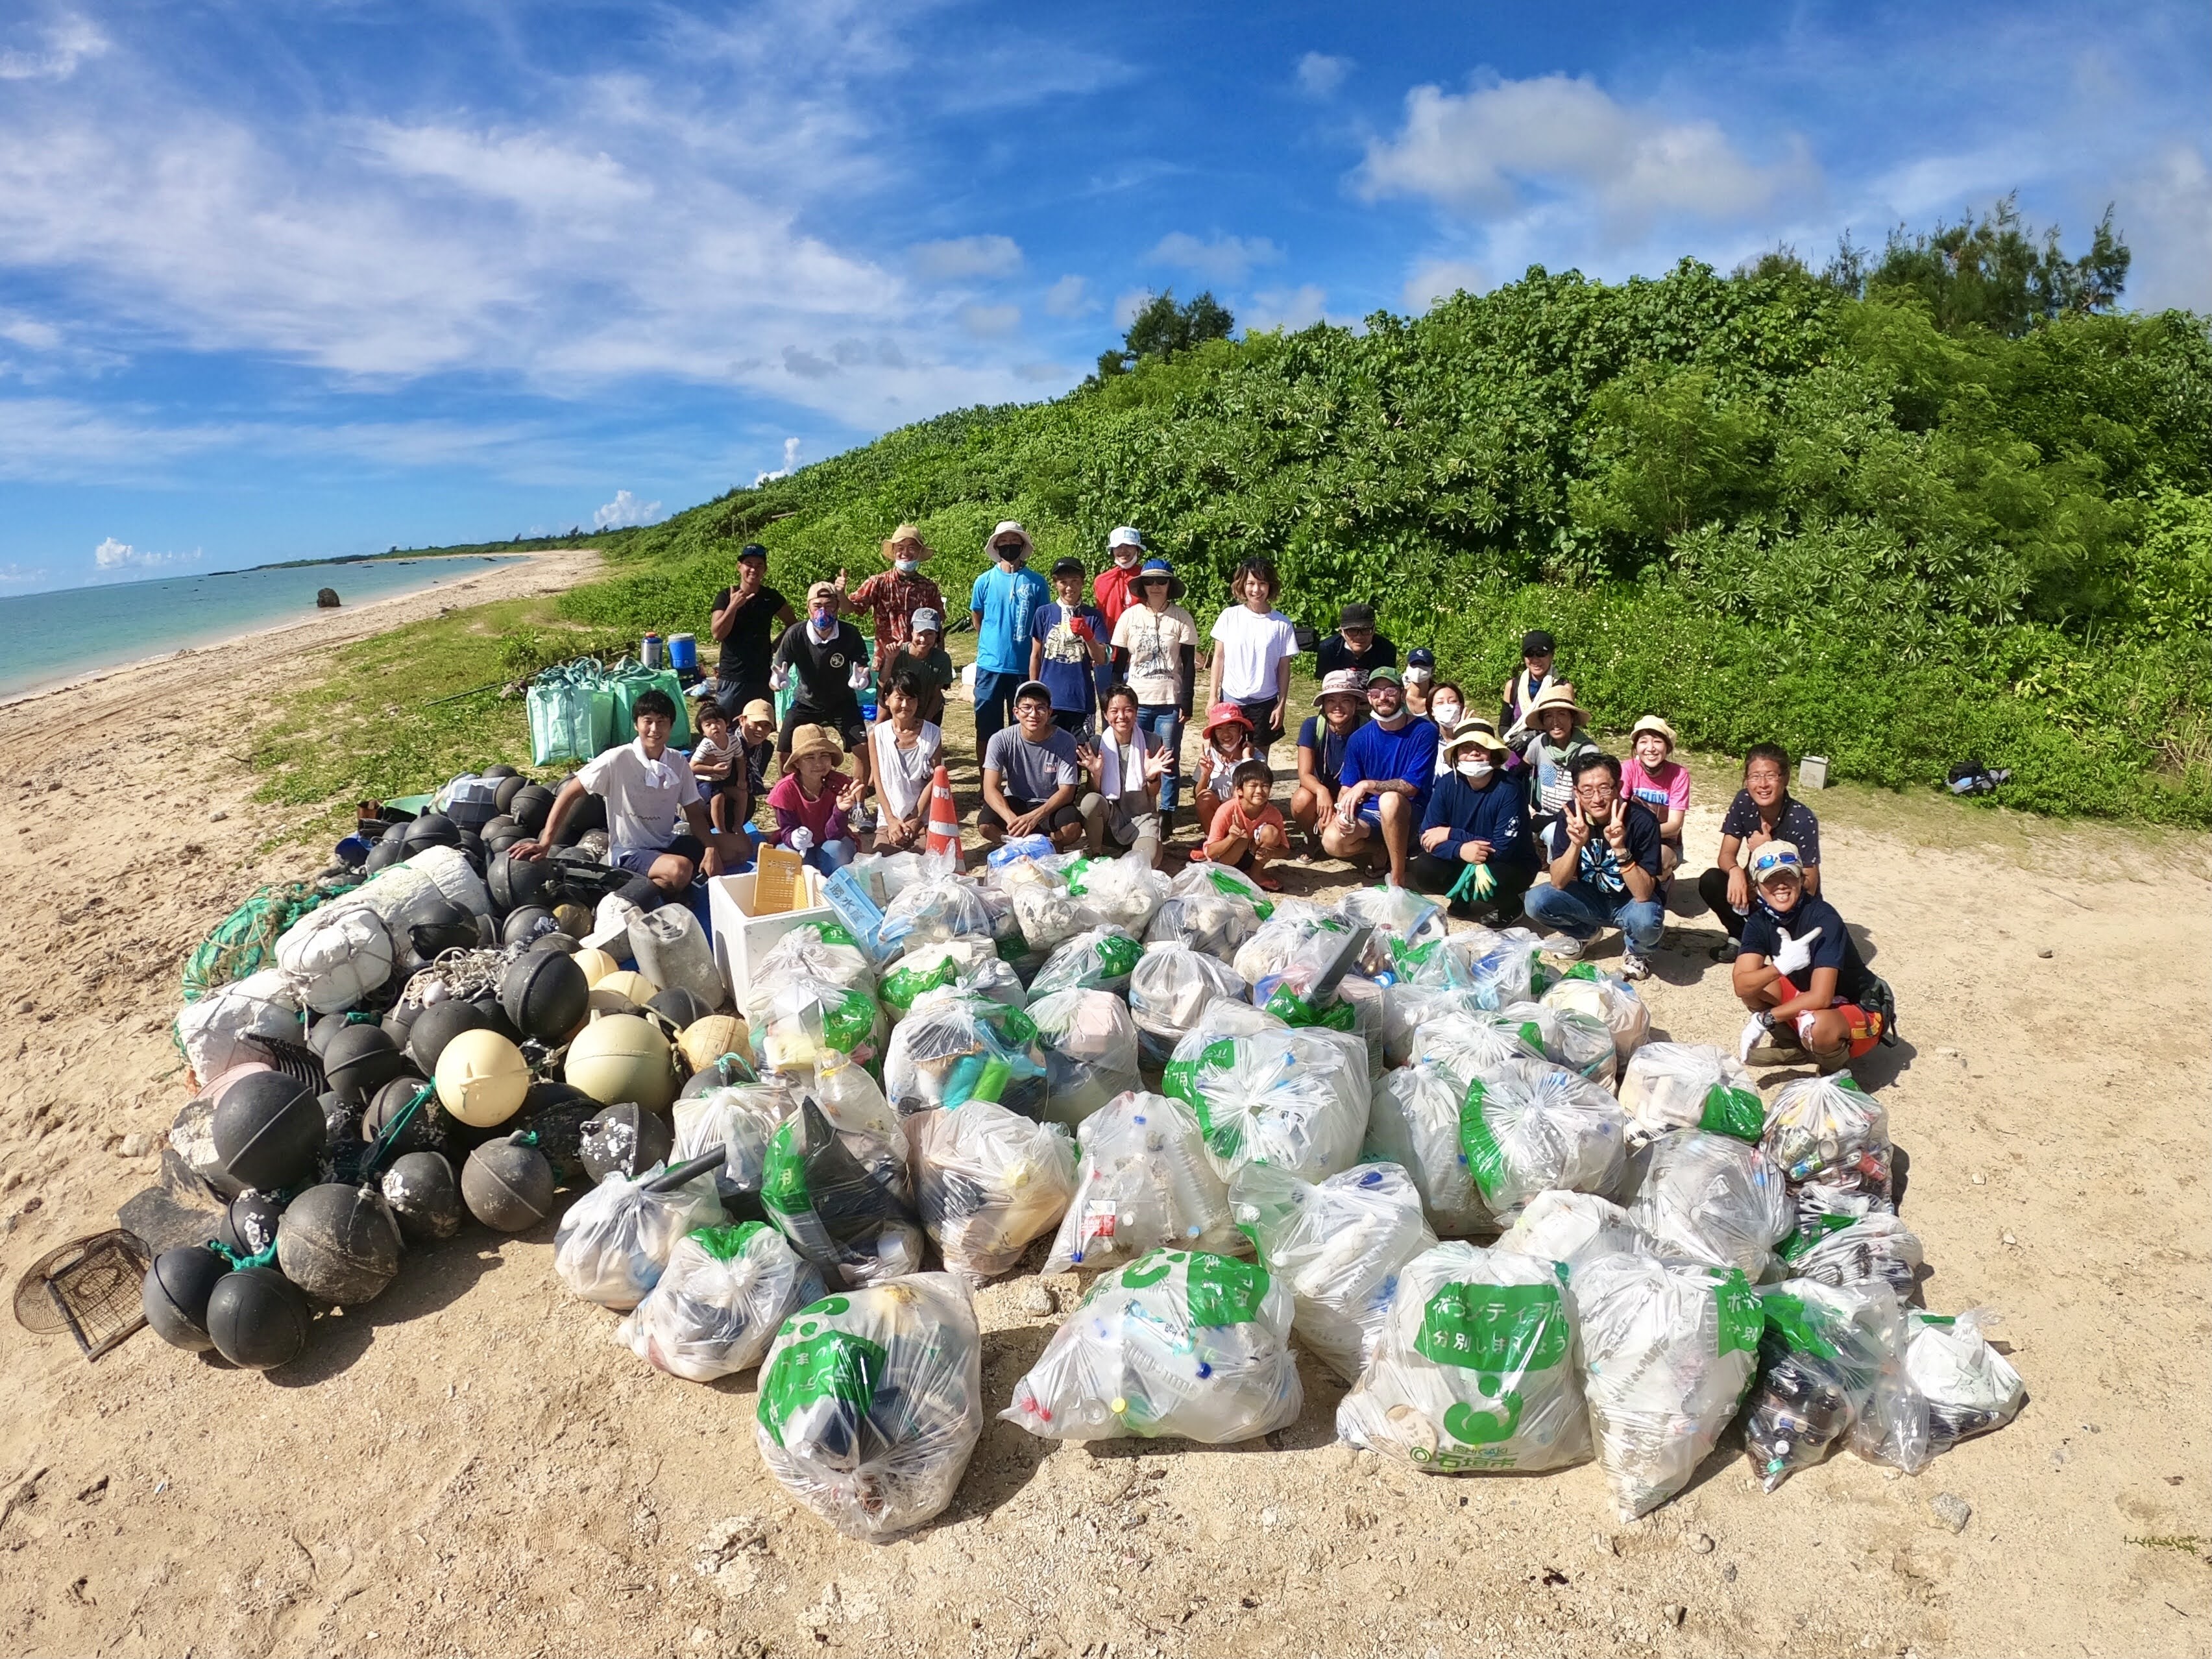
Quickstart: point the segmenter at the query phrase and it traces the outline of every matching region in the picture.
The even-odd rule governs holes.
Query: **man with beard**
[[[1323,848],[1331,855],[1359,864],[1371,864],[1378,847],[1385,856],[1389,885],[1406,884],[1410,849],[1433,782],[1439,733],[1433,721],[1412,714],[1406,706],[1403,683],[1396,669],[1379,665],[1369,674],[1365,694],[1372,718],[1352,734],[1345,749],[1334,809],[1322,833]]]

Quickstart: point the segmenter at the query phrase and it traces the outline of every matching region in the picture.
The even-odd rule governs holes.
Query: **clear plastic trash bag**
[[[1619,1098],[1637,1132],[1647,1139],[1677,1129],[1698,1129],[1756,1142],[1764,1128],[1765,1109],[1750,1073],[1732,1055],[1712,1045],[1661,1042],[1646,1043],[1629,1056],[1620,1081]]]
[[[1790,1233],[1795,1215],[1782,1175],[1758,1148],[1729,1136],[1681,1129],[1658,1137],[1638,1156],[1636,1196],[1629,1207],[1632,1218],[1664,1255],[1738,1270],[1756,1282],[1771,1264],[1774,1247]]]
[[[874,1061],[881,1052],[886,1022],[881,1007],[871,990],[805,978],[793,978],[773,986],[763,1014],[748,1021],[764,1070],[810,1075],[824,1054],[834,1052],[864,1066]]]
[[[1927,1403],[1906,1383],[1903,1367],[1904,1312],[1895,1296],[1879,1285],[1838,1288],[1794,1279],[1758,1292],[1765,1318],[1757,1377],[1744,1418],[1746,1453],[1764,1489],[1771,1492],[1792,1474],[1819,1462],[1836,1446],[1847,1443],[1856,1455],[1916,1473],[1930,1455]]]
[[[965,937],[915,945],[884,968],[877,988],[878,998],[894,1019],[903,1018],[916,1000],[931,990],[966,988],[979,969],[1000,962],[994,941],[984,938]]]
[[[721,1225],[725,1219],[712,1174],[702,1176],[669,1193],[647,1191],[648,1185],[665,1170],[658,1165],[636,1181],[612,1171],[567,1210],[556,1229],[554,1267],[557,1276],[574,1295],[620,1312],[633,1309],[654,1287],[678,1242],[694,1229]]]
[[[1195,1024],[1208,1005],[1224,999],[1243,1002],[1249,988],[1224,962],[1179,941],[1150,944],[1131,973],[1127,995],[1133,1019],[1140,1033],[1140,1050],[1153,1064],[1164,1063],[1170,1050]]]
[[[817,1301],[785,1320],[762,1366],[756,1414],[756,1441],[769,1472],[793,1498],[847,1536],[867,1541],[884,1540],[935,1517],[950,1504],[985,1424],[979,1330],[968,1286],[954,1274],[908,1274]]]
[[[1105,920],[1082,898],[1072,894],[1063,886],[1030,883],[1015,886],[1011,896],[1016,921],[1024,941],[1031,951],[1047,952],[1082,932],[1102,926]]]
[[[1451,951],[1448,939],[1432,937],[1415,944],[1385,936],[1394,981],[1433,991],[1472,989],[1473,981],[1459,956]]]
[[[1273,1165],[1249,1164],[1237,1170],[1230,1185],[1231,1204],[1238,1225],[1253,1241],[1260,1261],[1293,1294],[1295,1329],[1304,1345],[1347,1382],[1357,1379],[1390,1305],[1404,1264],[1437,1243],[1423,1215],[1419,1194],[1404,1170],[1394,1164],[1362,1164],[1314,1184]]]
[[[1085,900],[1100,917],[1140,937],[1172,889],[1167,874],[1154,868],[1150,859],[1143,851],[1133,851],[1119,858],[1081,860],[1069,868],[1068,890]]]
[[[1028,988],[1032,1000],[1063,990],[1083,988],[1126,994],[1133,970],[1144,954],[1144,945],[1125,925],[1111,924],[1089,928],[1065,940],[1054,949],[1033,977]]]
[[[708,1382],[758,1364],[784,1318],[827,1293],[817,1269],[800,1258],[779,1231],[757,1220],[730,1225],[696,1230],[678,1241],[658,1283],[618,1328],[617,1336],[655,1368],[688,1380]]]
[[[1535,1195],[1497,1243],[1498,1248],[1556,1261],[1571,1270],[1599,1257],[1626,1252],[1650,1252],[1650,1246],[1620,1206],[1594,1194],[1551,1190]]]
[[[1045,1101],[1047,1068],[1036,1026],[1024,1012],[958,989],[926,993],[894,1030],[882,1066],[884,1095],[901,1115],[940,1107],[957,1107],[987,1089],[988,1097],[1033,1117],[1041,1115]]]
[[[1234,1224],[1225,1185],[1207,1160],[1197,1118],[1184,1103],[1156,1094],[1133,1091],[1116,1098],[1079,1126],[1078,1182],[1043,1271],[1049,1273],[1112,1267],[1162,1248],[1242,1255],[1250,1243]]]
[[[1431,939],[1442,939],[1447,932],[1444,911],[1439,901],[1408,888],[1383,884],[1354,890],[1338,902],[1337,915],[1351,927],[1366,926],[1374,929],[1376,936],[1416,946]]]
[[[1485,1206],[1499,1222],[1510,1222],[1534,1197],[1548,1189],[1607,1194],[1620,1188],[1626,1158],[1626,1121],[1609,1091],[1560,1066],[1542,1061],[1514,1059],[1469,1079],[1460,1122],[1461,1146]]]
[[[1617,1075],[1618,1063],[1610,1028],[1600,1018],[1574,1012],[1554,1009],[1537,1001],[1510,1004],[1491,1018],[1502,1024],[1516,1024],[1523,1042],[1540,1049],[1547,1060],[1610,1087]]]
[[[765,1212],[803,1257],[823,1270],[826,1283],[849,1285],[878,1282],[919,1268],[924,1241],[915,1209],[902,1138],[895,1130],[887,1136],[866,1127],[835,1126],[821,1104],[810,1096],[772,1137],[764,1164],[762,1200]]]
[[[1591,1456],[1590,1424],[1575,1364],[1575,1319],[1562,1271],[1550,1260],[1454,1241],[1432,1247],[1405,1266],[1366,1369],[1339,1405],[1336,1425],[1341,1439],[1431,1473],[1534,1472],[1561,1468]]]
[[[750,970],[754,984],[789,975],[811,978],[845,986],[872,988],[873,966],[842,922],[818,921],[799,924],[775,942]]]
[[[918,944],[938,943],[962,936],[993,939],[996,930],[994,915],[975,884],[959,876],[927,875],[908,884],[886,905],[878,936],[886,949],[904,950]]]
[[[1612,1034],[1617,1062],[1623,1063],[1645,1042],[1650,1028],[1650,1014],[1641,999],[1629,983],[1615,976],[1601,974],[1587,963],[1578,963],[1539,999],[1541,1005],[1562,1012],[1571,1012],[1602,1022]]]
[[[1208,1445],[1231,1443],[1265,1435],[1294,1422],[1303,1405],[1302,1389],[1288,1338],[1292,1319],[1292,1295],[1261,1265],[1207,1252],[1160,1249],[1103,1275],[1050,1340],[1000,1416],[1042,1437],[1088,1441],[1124,1436],[1182,1437]]]
[[[671,1158],[680,1164],[719,1146],[724,1148],[724,1164],[714,1174],[717,1193],[727,1210],[736,1204],[741,1218],[758,1219],[744,1212],[757,1206],[768,1144],[776,1129],[796,1108],[798,1097],[789,1087],[771,1084],[728,1085],[676,1101],[673,1107],[674,1148]]]
[[[1037,1031],[1048,1069],[1042,1117],[1073,1128],[1117,1096],[1140,1088],[1138,1031],[1127,1003],[1103,989],[1069,988],[1051,993],[1031,1002],[1027,1012]]]
[[[1163,1091],[1192,1106],[1204,1133],[1207,1158],[1224,1181],[1248,1163],[1267,1163],[1316,1182],[1354,1164],[1367,1127],[1370,1091],[1363,1044],[1331,1030],[1283,1029],[1207,1041],[1205,1030],[1194,1031],[1179,1042],[1164,1075]]]
[[[1553,975],[1540,962],[1540,941],[1531,930],[1517,927],[1497,932],[1480,927],[1450,936],[1446,948],[1461,962],[1468,981],[1483,1006],[1494,1010],[1535,998],[1548,986]]]
[[[1525,1040],[1517,1024],[1501,1024],[1496,1013],[1470,1011],[1455,1000],[1461,994],[1452,993],[1444,1002],[1425,1015],[1414,1029],[1408,1049],[1408,1063],[1437,1062],[1470,1079],[1516,1060],[1547,1063],[1540,1044]]]
[[[1892,1149],[1886,1109],[1846,1073],[1832,1076],[1796,1079],[1781,1088],[1767,1116],[1761,1144],[1767,1155],[1793,1184],[1813,1183],[1887,1199],[1891,1193]]]
[[[1060,1125],[1041,1123],[988,1100],[970,1100],[961,1107],[923,1112],[907,1121],[912,1177],[923,1228],[939,1248],[946,1267],[979,1283],[1012,1268],[1032,1240],[1058,1227],[1077,1184],[1074,1141]]]
[[[1487,1230],[1492,1223],[1460,1146],[1460,1115],[1467,1088],[1459,1073],[1437,1061],[1427,1061],[1388,1070],[1373,1090],[1361,1156],[1365,1161],[1393,1163],[1404,1168],[1419,1192],[1430,1224],[1441,1236],[1454,1238]]]
[[[1238,947],[1231,964],[1250,983],[1284,972],[1304,944],[1322,931],[1342,933],[1344,925],[1322,908],[1300,898],[1279,898],[1270,918]]]
[[[1832,1215],[1820,1218],[1829,1224],[1793,1231],[1778,1252],[1793,1277],[1837,1285],[1880,1282],[1900,1296],[1911,1291],[1924,1259],[1922,1242],[1896,1214],[1881,1210],[1860,1217]]]
[[[1760,1303],[1741,1272],[1624,1252],[1589,1261],[1569,1276],[1568,1292],[1579,1322],[1583,1384],[1598,1452],[1620,1516],[1632,1521],[1680,1492],[1735,1416],[1753,1377],[1764,1320]]]
[[[1182,896],[1199,893],[1218,894],[1246,906],[1255,913],[1254,927],[1273,916],[1275,901],[1261,889],[1249,875],[1231,866],[1202,860],[1188,863],[1175,874],[1169,885],[1171,896]]]
[[[1148,945],[1180,944],[1212,957],[1226,967],[1238,948],[1255,933],[1260,923],[1249,904],[1209,890],[1173,895],[1160,906],[1149,923],[1145,936]]]
[[[1999,1316],[1989,1309],[1974,1309],[1949,1318],[1907,1309],[1904,1366],[1906,1380],[1928,1406],[1931,1451],[1944,1451],[1961,1440],[2002,1427],[2018,1415],[2027,1395],[2020,1373],[1988,1341],[1986,1333],[1999,1322]]]

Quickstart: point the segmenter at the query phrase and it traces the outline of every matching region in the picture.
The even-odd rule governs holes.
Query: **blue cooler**
[[[698,667],[698,654],[696,636],[689,633],[679,633],[669,636],[667,641],[670,665],[680,674],[696,672]]]

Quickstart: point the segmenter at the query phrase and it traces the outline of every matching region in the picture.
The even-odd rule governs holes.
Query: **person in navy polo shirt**
[[[1835,907],[1810,890],[1800,849],[1786,840],[1764,842],[1752,855],[1749,873],[1755,892],[1732,972],[1732,988],[1751,1013],[1739,1045],[1739,1055],[1748,1063],[1765,1065],[1801,1063],[1809,1056],[1824,1073],[1837,1071],[1890,1036],[1894,1025],[1894,1001],[1887,984],[1871,973]]]
[[[1354,733],[1346,746],[1334,810],[1322,831],[1322,847],[1331,856],[1370,865],[1378,847],[1387,858],[1389,885],[1406,885],[1411,848],[1432,785],[1439,734],[1433,721],[1414,715],[1407,708],[1402,682],[1396,669],[1378,666],[1370,672],[1365,693],[1372,718]]]
[[[1527,916],[1585,945],[1607,926],[1620,927],[1624,935],[1622,976],[1638,981],[1650,975],[1646,954],[1657,945],[1664,927],[1664,907],[1657,893],[1661,866],[1660,821],[1646,805],[1620,795],[1620,763],[1612,756],[1592,750],[1577,757],[1573,763],[1573,796],[1563,814],[1546,826],[1544,846],[1551,885],[1530,887],[1523,904]]]

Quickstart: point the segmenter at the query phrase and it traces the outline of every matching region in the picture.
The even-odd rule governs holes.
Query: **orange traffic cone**
[[[941,763],[935,769],[931,786],[926,851],[930,854],[948,854],[958,857],[962,831],[947,769]]]

